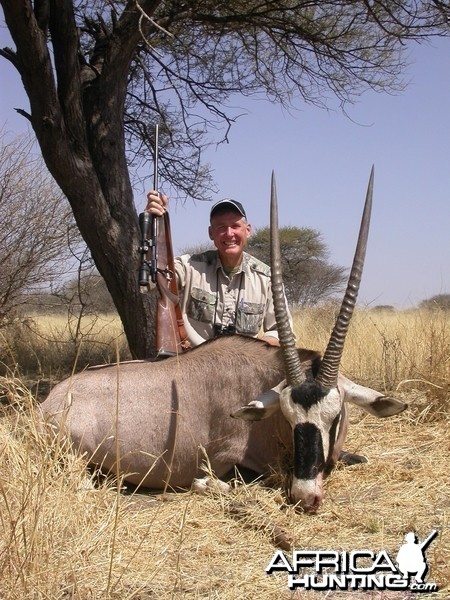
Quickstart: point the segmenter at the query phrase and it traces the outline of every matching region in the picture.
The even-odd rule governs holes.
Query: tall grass
[[[114,509],[116,495],[111,485],[102,485],[95,489],[86,473],[86,466],[82,458],[71,451],[61,438],[47,439],[36,426],[32,396],[15,380],[15,391],[22,401],[0,419],[0,462],[1,466],[0,487],[0,598],[9,600],[25,598],[64,598],[91,597],[86,593],[89,586],[98,587],[97,570],[107,570],[111,558],[111,541],[114,531]],[[96,556],[97,568],[87,568],[91,556]],[[101,597],[105,589],[97,588],[95,597]],[[107,578],[102,578],[101,585],[107,586]],[[11,391],[14,386],[9,380]]]
[[[427,554],[431,567],[429,577],[441,587],[435,599],[448,598],[450,576],[449,491],[446,465],[450,461],[448,383],[449,320],[445,314],[416,311],[392,314],[358,311],[352,324],[343,360],[343,371],[357,381],[396,392],[421,407],[382,422],[370,417],[352,420],[347,448],[370,456],[369,464],[338,470],[327,480],[324,505],[318,516],[304,516],[287,505],[280,491],[240,485],[229,498],[213,491],[205,498],[190,493],[164,496],[118,493],[120,486],[113,481],[94,485],[86,472],[84,461],[59,439],[48,440],[40,430],[35,397],[18,374],[28,368],[28,378],[71,373],[74,359],[100,362],[114,360],[117,341],[122,339],[120,325],[112,321],[99,330],[99,341],[85,339],[78,349],[60,321],[34,321],[34,335],[29,328],[3,336],[2,351],[9,363],[8,375],[0,378],[0,393],[5,403],[0,410],[0,600],[173,600],[198,599],[241,600],[252,597],[264,600],[318,599],[351,597],[357,600],[368,595],[355,592],[289,592],[284,577],[267,576],[264,571],[275,550],[274,531],[281,532],[297,549],[386,549],[393,557],[407,531],[414,529],[422,540],[436,527],[440,535]],[[304,310],[294,316],[298,344],[324,350],[334,319],[332,310]],[[374,600],[403,598],[405,593],[369,593]]]
[[[450,330],[450,316],[448,311],[431,310],[389,311],[357,310],[353,317],[347,338],[341,365],[342,372],[358,382],[385,391],[410,393],[416,390],[432,401],[448,402]],[[21,377],[28,383],[39,380],[42,395],[48,391],[48,386],[68,375],[74,370],[78,371],[89,365],[115,362],[117,354],[122,361],[130,358],[127,343],[119,319],[114,315],[102,315],[96,318],[86,317],[76,327],[61,316],[39,316],[31,317],[0,332],[0,374],[12,373]],[[299,310],[293,314],[297,345],[324,351],[335,319],[335,307],[320,307]]]
[[[448,385],[450,346],[450,313],[446,311],[413,310],[392,312],[388,311],[357,310],[353,317],[347,338],[341,366],[343,372],[361,383],[373,384],[390,390],[398,388],[441,389]],[[101,364],[116,361],[117,351],[121,360],[130,358],[126,340],[118,316],[105,314],[97,317],[84,317],[75,332],[73,325],[61,316],[32,316],[0,332],[0,362],[8,367],[10,371],[31,376],[61,378],[90,364]],[[324,351],[335,319],[335,307],[304,308],[294,313],[294,327],[297,338],[297,345]]]
[[[0,374],[14,373],[24,378],[27,382],[40,381],[44,392],[48,387],[47,382],[53,383],[67,376],[75,370],[79,371],[90,365],[114,362],[117,356],[122,360],[130,358],[126,339],[120,322],[116,315],[103,314],[72,321],[63,316],[39,315],[31,316],[15,323],[0,331]]]
[[[450,313],[445,311],[414,310],[402,312],[359,310],[353,316],[345,347],[341,365],[342,372],[359,383],[385,391],[409,392],[414,389],[425,393],[429,398],[448,402],[450,343]],[[335,318],[335,308],[304,309],[294,314],[294,324],[298,345],[310,347],[324,352]]]

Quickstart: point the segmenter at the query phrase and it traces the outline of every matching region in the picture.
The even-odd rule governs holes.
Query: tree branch
[[[16,69],[18,70],[17,56],[16,53],[10,48],[6,47],[4,48],[0,48],[0,56],[1,56],[13,64]]]
[[[82,107],[81,84],[79,58],[79,40],[73,10],[73,4],[71,0],[50,0],[50,10],[49,27],[54,53],[54,58],[57,81],[57,91],[60,105],[66,127],[73,141],[77,141],[78,149],[86,144],[86,139]]]
[[[19,3],[15,0],[1,0],[7,25],[17,49],[13,63],[20,73],[25,89],[30,101],[33,126],[36,132],[40,132],[45,128],[51,127],[54,132],[59,131],[61,127],[61,117],[50,56],[47,48],[45,35],[36,21],[30,0],[23,0]]]

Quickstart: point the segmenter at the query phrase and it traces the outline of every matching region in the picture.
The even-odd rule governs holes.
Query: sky
[[[213,200],[229,197],[242,201],[253,229],[269,224],[270,177],[273,169],[276,177],[280,226],[310,227],[320,232],[329,250],[329,259],[333,264],[350,268],[371,167],[375,167],[374,201],[368,248],[358,303],[362,306],[392,305],[397,308],[409,308],[434,295],[450,293],[450,42],[448,38],[410,47],[411,65],[405,74],[409,84],[404,91],[396,95],[365,92],[355,105],[347,108],[347,116],[340,111],[328,111],[299,103],[296,110],[289,113],[265,100],[249,99],[235,101],[244,115],[232,126],[228,143],[207,151],[204,158],[211,165],[218,191]],[[207,230],[211,204],[200,202],[172,203],[170,207],[173,242],[175,253],[208,241]],[[8,62],[0,57],[0,125],[10,132],[19,134],[28,130],[27,121],[13,110],[17,107],[28,109],[29,105],[18,75]],[[135,202],[139,213],[145,206],[144,192],[135,189]],[[9,44],[3,21],[0,28],[0,43],[2,47]]]

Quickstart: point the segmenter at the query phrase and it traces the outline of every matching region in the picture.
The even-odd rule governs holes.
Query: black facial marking
[[[314,479],[318,474],[324,470],[325,464],[325,460],[321,434],[318,428],[313,423],[302,423],[296,425],[294,429],[294,476],[300,479]]]
[[[330,457],[333,451],[336,438],[336,435],[338,426],[340,419],[340,414],[338,414],[333,421],[329,433],[329,457]]]
[[[333,454],[337,431],[340,419],[340,414],[338,414],[333,421],[329,433],[329,448],[327,462],[327,467],[326,474],[328,475],[331,471],[334,465],[331,460],[332,454]]]
[[[292,388],[291,395],[293,402],[302,406],[305,410],[309,410],[312,406],[316,404],[328,393],[323,389],[319,383],[312,379],[307,379],[306,381],[299,385]]]

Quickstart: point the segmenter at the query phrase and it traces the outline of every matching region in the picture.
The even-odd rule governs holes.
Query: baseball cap
[[[236,210],[246,219],[246,214],[244,209],[241,203],[232,199],[226,198],[228,199],[223,199],[215,203],[211,209],[210,214],[210,218],[212,218],[213,214],[218,208],[225,207],[228,205],[232,209]]]

